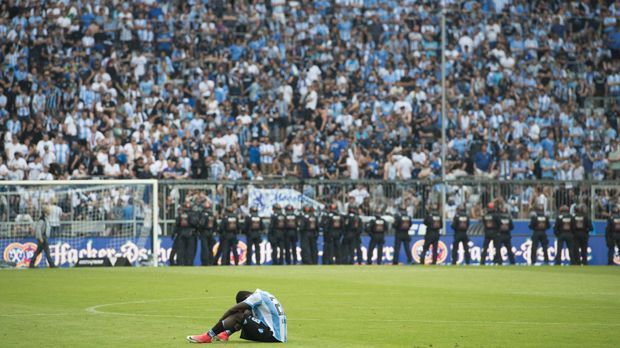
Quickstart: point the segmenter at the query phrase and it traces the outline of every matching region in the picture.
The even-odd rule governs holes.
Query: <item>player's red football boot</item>
[[[217,340],[225,342],[229,340],[229,336],[226,331],[224,331],[217,335],[216,338]]]
[[[212,341],[213,341],[211,336],[209,336],[208,332],[200,335],[187,336],[187,340],[192,343],[212,343]]]

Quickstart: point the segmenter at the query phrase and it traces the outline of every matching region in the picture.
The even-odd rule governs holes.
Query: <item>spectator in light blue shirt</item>
[[[462,132],[458,131],[457,132],[457,138],[453,139],[453,143],[452,145],[454,149],[458,152],[459,156],[463,157],[465,153],[467,146],[468,140],[462,137]]]
[[[570,136],[573,143],[576,147],[581,147],[584,136],[584,131],[580,123],[576,122],[574,126],[570,128]]]
[[[592,178],[595,180],[602,180],[605,178],[605,174],[607,170],[607,163],[603,156],[603,154],[599,152],[596,157],[596,159],[593,164],[593,171]]]
[[[543,148],[539,141],[535,140],[537,141],[530,142],[527,146],[528,152],[530,153],[530,157],[533,161],[534,160],[540,157]]]
[[[555,147],[554,134],[550,131],[547,136],[541,143],[543,150],[551,157],[552,157],[555,151]]]
[[[548,152],[544,152],[544,157],[540,160],[540,164],[542,175],[541,175],[543,179],[551,179],[555,178],[556,171],[557,169],[557,165],[556,161],[551,158]]]

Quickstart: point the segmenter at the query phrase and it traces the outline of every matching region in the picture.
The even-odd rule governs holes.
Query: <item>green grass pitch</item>
[[[266,266],[262,267],[71,269],[0,270],[0,347],[79,347],[83,346],[110,347],[191,347],[184,336],[206,331],[233,302],[236,290],[261,288],[273,293],[281,302],[287,315],[289,347],[620,347],[620,267],[507,267],[337,266],[303,267]],[[248,343],[235,334],[228,343],[215,343],[229,347],[263,347],[267,345]]]

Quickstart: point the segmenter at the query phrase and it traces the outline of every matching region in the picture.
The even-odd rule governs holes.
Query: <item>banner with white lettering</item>
[[[149,250],[138,246],[137,240],[111,237],[99,237],[101,238],[62,239],[50,238],[50,251],[55,264],[62,267],[72,267],[80,257],[126,257],[134,266],[145,262],[150,258]],[[27,268],[36,248],[36,240],[32,238],[18,239],[0,239],[0,248],[2,252],[4,264],[9,264],[19,268]],[[513,250],[517,264],[530,264],[531,241],[527,232],[527,222],[519,221],[515,223],[515,232],[512,240]],[[589,239],[588,258],[591,265],[607,265],[607,248],[604,236],[600,233],[604,230],[605,222],[595,222],[595,233]],[[438,264],[450,264],[452,259],[452,235],[441,236],[438,251]],[[414,225],[414,234],[409,245],[416,263],[419,263],[423,244],[423,237],[418,233],[425,228],[418,220]],[[471,264],[479,264],[484,236],[470,236]],[[169,237],[161,237],[158,259],[160,264],[168,265],[173,240]],[[385,245],[380,257],[384,263],[391,263],[394,258],[394,237],[388,234],[385,238]],[[271,264],[271,247],[265,236],[261,246],[261,264]],[[247,260],[247,249],[244,236],[239,236],[238,250],[240,264],[245,264]],[[548,255],[550,260],[554,260],[558,251],[555,236],[548,230],[549,243]],[[364,234],[362,238],[363,263],[367,261],[367,248],[370,238]],[[569,251],[564,247],[561,258],[564,265],[569,263]],[[457,249],[457,264],[465,263],[462,248]],[[194,265],[200,265],[200,242],[198,242]],[[492,244],[489,250],[488,263],[492,262],[496,250]],[[318,238],[319,262],[320,264],[323,246],[322,238]],[[45,266],[45,259],[41,255],[34,263],[38,266]],[[536,261],[543,262],[542,248],[538,247]],[[398,261],[406,264],[405,252],[401,249]],[[501,252],[503,262],[507,263],[508,259],[505,248]],[[620,266],[620,256],[617,249],[614,262]],[[140,240],[141,245],[150,245],[150,240]],[[377,250],[370,256],[373,261],[377,258]],[[428,264],[431,260],[431,251],[425,260]],[[301,259],[301,249],[297,247],[298,259]],[[211,251],[215,254],[217,246]],[[252,263],[256,263],[254,255]]]
[[[249,191],[249,207],[257,207],[259,216],[264,217],[269,217],[272,213],[272,208],[275,204],[279,204],[283,209],[288,205],[292,205],[297,210],[301,209],[304,206],[311,206],[318,210],[323,208],[324,205],[293,189],[263,189],[251,188]]]

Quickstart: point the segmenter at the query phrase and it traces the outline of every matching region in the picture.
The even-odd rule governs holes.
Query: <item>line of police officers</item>
[[[267,238],[271,246],[271,255],[273,264],[318,264],[318,254],[317,241],[321,230],[323,234],[323,264],[345,264],[362,263],[365,256],[368,263],[374,258],[380,264],[386,234],[388,230],[388,223],[382,216],[378,210],[375,217],[365,224],[361,218],[359,209],[351,206],[346,215],[338,212],[336,205],[330,205],[325,213],[319,216],[312,206],[305,206],[298,214],[290,204],[284,210],[280,205],[275,204],[267,231]],[[201,265],[231,264],[230,256],[232,253],[234,264],[240,263],[236,246],[239,234],[245,234],[247,242],[247,265],[252,264],[252,255],[258,265],[262,259],[260,244],[266,227],[256,208],[250,208],[250,214],[244,217],[237,215],[232,207],[228,207],[221,219],[217,219],[209,202],[203,205],[186,203],[178,212],[173,237],[173,247],[169,258],[171,265],[192,265],[196,254],[197,240],[201,241]],[[411,255],[409,230],[412,225],[412,220],[404,210],[395,215],[394,227],[398,247],[403,246],[409,262],[414,262]],[[368,232],[371,238],[367,255],[362,255],[361,236],[364,231]],[[297,247],[298,242],[301,248],[301,260],[298,260]],[[394,259],[398,260],[398,249]],[[372,253],[376,248],[377,254]]]
[[[365,231],[371,236],[366,256],[368,265],[375,258],[377,264],[381,263],[388,223],[381,211],[375,211],[374,216],[366,224],[362,221],[359,208],[351,206],[345,215],[338,212],[336,205],[329,205],[325,213],[319,216],[312,206],[305,206],[298,214],[291,204],[284,209],[276,203],[271,214],[267,235],[272,251],[272,263],[278,265],[289,264],[318,264],[317,242],[320,231],[323,231],[323,264],[350,264],[363,262],[361,234]],[[256,208],[251,208],[249,215],[244,217],[237,215],[232,207],[228,207],[219,222],[209,202],[192,205],[188,203],[180,209],[177,215],[173,246],[170,258],[173,265],[192,265],[196,252],[197,239],[201,241],[201,265],[231,264],[230,257],[232,253],[234,263],[239,264],[239,256],[237,251],[238,235],[244,233],[247,241],[247,264],[251,266],[253,254],[258,265],[261,261],[260,243],[266,227]],[[583,207],[579,205],[571,215],[567,206],[562,206],[556,219],[553,230],[560,250],[566,245],[572,265],[587,264],[588,239],[592,224]],[[511,265],[516,263],[511,242],[514,224],[507,207],[500,203],[490,203],[481,220],[484,232],[484,239],[481,257],[481,265],[486,265],[489,246],[492,241],[496,251],[492,262],[501,265],[504,251]],[[549,242],[546,232],[552,225],[542,206],[537,206],[529,224],[532,233],[531,264],[535,264],[538,258],[538,248],[541,244],[544,262],[549,263],[548,250]],[[403,207],[394,217],[392,225],[395,237],[393,264],[397,263],[403,246],[408,263],[413,263],[410,231],[413,221]],[[420,263],[425,264],[425,256],[432,245],[432,264],[436,264],[438,256],[438,244],[442,227],[442,218],[437,204],[432,204],[423,222],[426,228]],[[465,264],[471,263],[468,234],[470,219],[462,205],[457,211],[451,223],[454,233],[452,249],[452,265],[457,263],[459,244],[463,247]],[[612,265],[616,246],[620,249],[620,211],[615,207],[607,223],[606,239],[609,250],[608,263]],[[561,264],[562,252],[557,252],[555,264]],[[301,246],[301,261],[297,257],[297,243]]]

